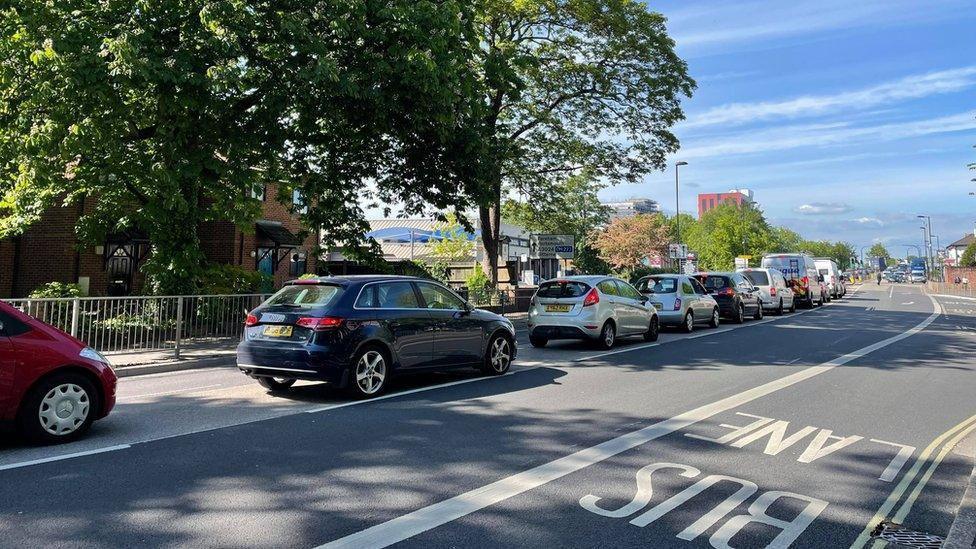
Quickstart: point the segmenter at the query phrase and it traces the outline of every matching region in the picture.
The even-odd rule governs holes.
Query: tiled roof
[[[972,242],[976,241],[976,237],[973,233],[969,233],[959,240],[948,245],[947,247],[957,247],[964,248],[971,244]]]

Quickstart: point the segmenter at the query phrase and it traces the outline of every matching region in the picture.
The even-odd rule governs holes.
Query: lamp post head
[[[684,161],[679,161],[675,163],[676,168],[678,166],[684,166],[688,165],[688,162]]]

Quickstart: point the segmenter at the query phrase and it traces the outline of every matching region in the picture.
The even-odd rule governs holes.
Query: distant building
[[[966,235],[960,239],[946,246],[946,264],[951,265],[958,265],[961,257],[968,246],[976,240],[976,227],[973,232]]]
[[[659,204],[656,200],[646,198],[632,198],[624,201],[603,203],[603,205],[612,208],[611,218],[617,218],[630,217],[639,214],[644,214],[661,213],[661,208]]]
[[[744,204],[754,204],[753,191],[749,189],[732,189],[725,193],[707,193],[698,195],[698,215],[699,219],[707,212],[715,208],[722,203],[731,202],[741,206]]]

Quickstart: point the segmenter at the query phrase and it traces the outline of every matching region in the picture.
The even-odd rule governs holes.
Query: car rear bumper
[[[660,324],[669,326],[682,325],[684,322],[684,312],[680,310],[676,311],[670,310],[672,311],[657,311]]]
[[[349,364],[330,348],[311,345],[287,348],[250,341],[244,341],[237,347],[237,365],[242,372],[252,377],[269,376],[328,382],[342,385],[345,381],[343,377]]]
[[[530,336],[535,337],[539,337],[551,340],[566,339],[596,339],[600,334],[600,327],[592,329],[578,326],[568,325],[547,325],[535,325],[530,328]]]

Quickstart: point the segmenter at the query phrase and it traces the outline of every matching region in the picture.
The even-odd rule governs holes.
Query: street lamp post
[[[926,224],[923,228],[924,234],[927,234],[927,241],[925,241],[927,248],[927,258],[929,262],[930,271],[929,276],[932,276],[934,269],[934,261],[932,255],[932,241],[931,220],[930,216],[924,215],[918,215],[917,218],[926,220]]]
[[[684,161],[679,161],[675,163],[675,194],[676,212],[675,216],[676,232],[676,244],[678,244],[680,249],[681,240],[680,231],[680,218],[679,195],[679,167],[688,165],[688,162]],[[677,260],[679,269],[681,265],[681,260],[679,257]]]

